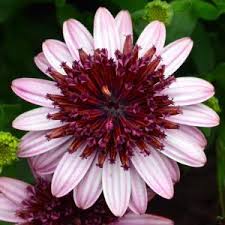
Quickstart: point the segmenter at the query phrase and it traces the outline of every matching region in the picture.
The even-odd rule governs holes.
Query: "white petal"
[[[61,90],[57,87],[55,82],[51,81],[33,78],[20,78],[13,81],[11,86],[13,91],[20,97],[25,100],[34,104],[47,107],[54,107],[51,100],[47,98],[47,94],[50,94],[61,95]]]
[[[175,122],[181,124],[192,126],[207,127],[213,127],[218,125],[220,120],[218,115],[217,114],[217,113],[207,106],[202,104],[198,104],[194,105],[186,106],[181,107],[182,113],[177,115],[171,116],[167,118],[170,121]]]
[[[98,161],[98,157],[96,157],[85,176],[84,177],[74,190],[74,199],[76,204],[79,208],[86,209],[90,207],[94,204],[101,194],[102,192],[102,168],[98,167],[97,165]]]
[[[171,43],[165,47],[162,51],[161,56],[162,60],[162,64],[163,64],[166,66],[164,74],[166,76],[168,76],[174,73],[184,62],[190,53],[193,46],[193,41],[189,38],[182,38]]]
[[[131,35],[133,39],[133,30],[131,17],[128,11],[120,11],[115,18],[116,26],[119,32],[121,42],[121,46],[123,49],[125,38],[126,40],[126,36]]]
[[[18,205],[19,205],[26,199],[28,195],[27,191],[27,187],[30,186],[30,185],[24,182],[11,178],[4,177],[0,177],[0,193],[2,193],[5,197],[13,202]]]
[[[147,209],[148,199],[146,184],[145,183],[140,176],[136,171],[136,170],[132,165],[130,169],[131,175],[131,197],[129,205],[129,207],[133,212],[137,214],[141,214],[145,213]]]
[[[54,148],[54,149],[39,155],[30,158],[32,166],[36,173],[40,175],[52,174],[55,170],[60,161],[65,153],[68,149],[69,145],[71,144],[71,140],[69,138],[69,140],[62,144]]]
[[[47,130],[59,127],[63,125],[63,124],[61,121],[57,120],[51,120],[47,118],[48,114],[53,114],[59,111],[56,109],[41,107],[43,108],[37,108],[24,113],[18,116],[13,122],[12,126],[17,129],[22,130],[28,131],[32,131]]]
[[[114,58],[115,56],[114,54],[116,50],[121,48],[119,33],[116,27],[115,20],[109,11],[105,8],[100,7],[97,11],[95,15],[94,24],[94,45],[95,49],[100,48],[100,49],[105,48],[108,50],[109,56],[110,57]]]
[[[213,85],[206,81],[202,79],[193,77],[180,77],[182,78],[177,78],[176,81],[171,84],[168,88],[161,92],[161,94],[163,94],[168,95],[171,99],[172,97],[174,104],[180,106],[191,105],[203,102],[210,98],[214,95],[214,89]]]
[[[21,157],[29,157],[34,156],[47,152],[56,148],[66,143],[71,137],[71,136],[64,137],[48,140],[46,136],[47,135],[47,131],[32,131],[23,136],[23,137],[20,143],[19,151],[18,156]]]
[[[65,21],[63,25],[63,33],[66,44],[74,60],[79,60],[79,56],[78,49],[82,49],[89,54],[93,53],[93,38],[89,31],[78,21],[74,19],[70,19],[66,21]]]
[[[180,179],[180,170],[178,164],[173,160],[162,154],[160,155],[165,164],[166,165],[169,172],[174,183],[178,182]]]
[[[125,211],[127,210],[130,198],[131,192],[131,187],[130,172],[129,170],[125,170],[121,167],[121,163],[118,154],[115,163],[113,164],[108,160],[106,160],[103,166],[103,172],[102,179],[103,191],[106,202],[109,208],[115,216],[120,216],[124,215]]]
[[[165,26],[162,22],[156,21],[152,22],[143,30],[143,31],[137,41],[137,45],[141,47],[139,54],[140,57],[144,55],[148,50],[154,46],[155,46],[157,51],[155,52],[157,53],[161,52],[162,49],[165,43],[166,33]]]
[[[36,56],[34,57],[34,61],[37,67],[44,73],[48,76],[51,77],[47,71],[48,71],[48,70],[51,66],[47,60],[43,52],[40,53]]]
[[[114,224],[117,225],[174,225],[173,221],[170,220],[166,218],[161,217],[148,214],[141,215],[137,215],[130,213],[125,216],[122,218],[118,220],[120,221]]]
[[[49,39],[44,42],[42,46],[43,52],[48,61],[53,68],[62,74],[66,74],[65,73],[61,66],[63,62],[64,63],[68,63],[66,64],[71,67],[72,65],[73,60],[71,55],[65,43],[62,42],[57,40]]]
[[[153,149],[150,150],[151,152],[149,156],[144,156],[143,154],[139,152],[139,148],[134,151],[134,154],[131,159],[134,166],[139,174],[142,178],[152,190],[161,196],[168,199],[172,198],[174,193],[172,179],[167,167],[157,151]]]
[[[54,173],[52,181],[52,194],[57,197],[61,197],[67,194],[77,186],[78,184],[86,174],[91,165],[91,164],[94,159],[95,155],[93,154],[86,159],[83,159],[80,157],[84,149],[84,146],[79,148],[76,152],[71,154],[67,152],[66,152],[61,160],[58,165]]]
[[[167,130],[166,133],[167,136],[164,141],[164,148],[161,152],[161,153],[166,155],[170,158],[180,163],[194,167],[199,167],[203,166],[206,162],[206,157],[202,147],[195,142],[191,141],[189,135],[185,133],[178,129],[174,130]]]
[[[180,130],[188,135],[187,137],[189,138],[191,142],[194,142],[204,148],[205,148],[206,144],[207,146],[207,141],[203,133],[197,128],[189,126],[181,125],[179,126],[179,130]]]

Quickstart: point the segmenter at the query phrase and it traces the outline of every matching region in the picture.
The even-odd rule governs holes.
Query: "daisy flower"
[[[202,132],[194,127],[212,127],[218,125],[219,117],[213,110],[201,103],[214,95],[214,88],[209,82],[195,77],[182,77],[176,78],[172,75],[183,63],[192,49],[193,43],[190,38],[183,38],[175,41],[165,46],[166,33],[164,24],[158,21],[151,22],[143,31],[135,44],[133,44],[132,22],[128,11],[122,11],[114,18],[106,8],[99,8],[95,14],[93,36],[79,21],[72,19],[65,22],[63,26],[63,33],[65,42],[51,39],[44,42],[42,46],[43,51],[35,57],[35,64],[53,81],[33,78],[22,78],[12,81],[12,89],[19,96],[29,102],[42,106],[18,116],[13,123],[13,127],[25,131],[29,131],[22,139],[18,156],[30,158],[34,169],[38,174],[47,174],[54,173],[51,188],[53,196],[62,197],[74,189],[74,199],[77,206],[84,209],[91,207],[103,191],[106,202],[111,211],[117,216],[122,216],[129,206],[135,213],[144,213],[147,205],[147,195],[146,184],[155,192],[165,198],[170,199],[174,193],[174,184],[179,178],[179,170],[177,162],[194,167],[202,167],[206,162],[206,157],[203,150],[207,144]]]
[[[40,178],[34,186],[15,179],[4,177],[0,177],[0,220],[17,224],[18,225],[104,225],[170,225],[174,224],[171,220],[161,217],[146,214],[141,216],[129,212],[128,211],[124,217],[120,218],[115,217],[108,208],[103,198],[99,198],[95,205],[86,210],[82,210],[76,207],[74,203],[72,193],[69,194],[61,198],[57,198],[51,194],[51,186],[49,182]]]

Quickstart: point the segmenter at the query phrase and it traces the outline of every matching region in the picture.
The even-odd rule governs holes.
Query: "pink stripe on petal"
[[[48,74],[47,70],[48,72],[48,70],[51,66],[47,60],[43,52],[40,53],[36,56],[34,57],[34,61],[36,65],[40,70],[41,71],[47,75],[47,76],[52,77]]]
[[[133,39],[133,30],[131,17],[128,11],[120,11],[115,18],[116,26],[119,32],[121,43],[121,47],[125,46],[124,45],[124,42],[127,35],[131,35]]]
[[[68,19],[70,20],[65,21],[63,25],[63,33],[66,44],[74,60],[79,60],[79,56],[78,49],[82,49],[89,54],[91,54],[93,50],[93,38],[89,31],[78,21],[74,19]]]
[[[109,208],[115,216],[119,216],[117,217],[123,216],[126,211],[128,207],[129,202],[131,193],[131,185],[130,172],[129,170],[125,170],[121,167],[121,163],[118,154],[116,160],[113,164],[108,160],[106,160],[103,166],[103,172],[102,179],[103,191],[106,202]]]
[[[187,134],[189,139],[190,139],[190,142],[194,142],[199,145],[203,148],[207,145],[207,141],[203,133],[197,128],[189,126],[181,125],[179,126],[179,130]]]
[[[68,149],[69,145],[71,144],[71,140],[69,140],[62,144],[54,148],[54,149],[44,153],[30,158],[32,166],[36,173],[40,175],[50,174],[54,173],[55,170],[60,161],[65,153]]]
[[[166,218],[161,217],[148,214],[141,215],[131,214],[133,213],[129,213],[124,216],[124,217],[119,219],[119,222],[118,222],[112,225],[174,225],[173,221],[170,220]]]
[[[180,170],[178,164],[173,160],[162,154],[160,155],[162,159],[167,167],[167,168],[170,173],[172,179],[174,183],[177,183],[180,179]]]
[[[168,199],[172,198],[174,193],[173,187],[173,183],[171,177],[171,176],[166,165],[162,159],[157,151],[153,149],[151,149],[151,154],[147,156],[144,156],[137,148],[134,152],[134,156],[132,156],[131,160],[134,166],[139,174],[142,178],[152,190],[161,196]]]
[[[64,137],[48,140],[46,136],[47,135],[47,131],[34,131],[27,133],[22,139],[19,148],[18,156],[23,158],[25,157],[29,157],[38,155],[49,151],[59,147],[60,146],[65,144],[71,137],[71,136]]]
[[[167,95],[172,98],[175,105],[183,106],[188,105],[196,104],[205,101],[214,95],[214,89],[213,85],[206,81],[202,79],[193,77],[184,77],[180,78],[177,78],[175,82],[174,82],[166,89],[162,92],[160,93]]]
[[[157,21],[153,21],[155,22],[152,22],[148,25],[146,27],[143,31],[138,39],[136,44],[141,47],[139,54],[140,57],[144,55],[151,47],[155,46],[157,50],[156,52],[158,53],[161,52],[162,49],[165,43],[166,35],[165,25],[161,22]]]
[[[136,170],[132,165],[130,169],[131,175],[131,196],[130,200],[129,207],[133,212],[137,214],[141,214],[145,213],[147,209],[148,199],[146,184],[145,183],[140,176],[136,171]]]
[[[219,121],[220,121],[219,117],[217,114],[217,113],[207,106],[202,104],[197,104],[195,105],[185,106],[181,107],[182,113],[174,116],[167,117],[167,120],[181,124],[192,126],[205,127],[213,127],[219,125]]]
[[[193,41],[189,38],[182,38],[171,43],[165,47],[162,51],[161,56],[162,60],[162,64],[166,65],[165,71],[164,74],[166,76],[172,75],[184,62],[190,53],[193,46]]]
[[[96,157],[85,176],[84,177],[74,190],[74,200],[77,206],[78,207],[84,209],[90,208],[97,200],[101,194],[102,192],[102,168],[98,167],[97,165],[98,161],[98,157]]]
[[[61,121],[57,120],[51,120],[47,118],[48,114],[53,114],[59,111],[56,109],[41,107],[43,108],[37,108],[24,113],[18,116],[13,122],[12,126],[17,129],[22,130],[28,131],[32,131],[47,130],[59,127],[63,125],[63,124]]]
[[[55,82],[51,81],[33,78],[20,78],[15,80],[12,83],[12,89],[18,96],[27,101],[41,106],[50,107],[54,107],[52,103],[52,101],[47,98],[47,94],[50,94],[61,95],[61,90],[57,87]]]
[[[0,193],[2,193],[5,197],[13,202],[18,205],[20,205],[22,201],[26,199],[28,194],[27,191],[27,187],[30,186],[30,185],[24,182],[11,178],[4,177],[0,177]]]
[[[86,174],[91,165],[91,164],[94,159],[95,155],[93,154],[86,159],[81,158],[81,155],[84,149],[84,146],[76,150],[76,152],[71,154],[67,152],[65,153],[63,157],[60,161],[54,173],[52,181],[52,194],[57,197],[61,197],[67,194],[78,185],[78,184]]]
[[[183,164],[188,165],[194,167],[199,167],[203,166],[206,162],[206,157],[202,147],[195,142],[191,141],[189,135],[185,133],[178,129],[179,130],[167,130],[166,133],[166,138],[164,142],[164,149],[160,152],[163,154],[174,160]]]
[[[95,15],[94,22],[94,45],[95,49],[100,48],[106,48],[108,51],[109,57],[115,58],[114,54],[116,50],[121,49],[120,39],[118,29],[117,31],[115,20],[114,18],[109,11],[105,8],[100,7],[97,11]]]
[[[72,66],[73,59],[65,43],[62,42],[57,40],[49,39],[50,40],[46,40],[42,45],[43,52],[48,61],[53,68],[59,72],[63,74],[65,74],[65,73],[61,66],[64,61],[65,64],[66,62],[68,66]]]

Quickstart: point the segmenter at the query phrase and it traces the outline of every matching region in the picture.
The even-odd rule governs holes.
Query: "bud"
[[[221,110],[218,99],[215,97],[211,97],[206,103],[207,105],[215,111],[219,113],[220,111],[221,113]]]
[[[156,20],[160,21],[168,25],[170,24],[173,17],[173,10],[171,5],[165,1],[158,0],[154,0],[154,1],[148,3],[145,7],[145,12],[144,19],[149,22]]]
[[[0,131],[0,171],[1,171],[3,166],[11,164],[11,163],[17,159],[17,152],[19,141],[16,137],[14,137],[11,133],[7,132]]]

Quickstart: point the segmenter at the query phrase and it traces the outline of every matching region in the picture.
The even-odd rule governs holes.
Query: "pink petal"
[[[180,125],[179,128],[179,130],[187,134],[187,136],[190,140],[190,142],[194,142],[203,148],[207,145],[207,141],[203,133],[198,129],[197,128],[183,125]]]
[[[23,136],[23,137],[21,141],[19,149],[18,156],[23,158],[24,157],[29,157],[38,155],[49,151],[59,147],[60,146],[65,144],[71,137],[71,136],[64,137],[52,139],[53,140],[48,140],[46,136],[47,135],[47,131],[32,131]]]
[[[130,169],[131,175],[131,197],[129,205],[129,207],[134,213],[138,214],[142,214],[146,212],[147,208],[148,200],[146,184],[145,183],[140,176],[136,171],[136,170],[132,165]]]
[[[140,57],[144,55],[151,47],[155,46],[157,50],[157,53],[161,52],[162,49],[165,43],[166,35],[165,25],[161,22],[157,21],[153,21],[145,28],[139,37],[136,44],[141,47],[139,54]]]
[[[54,107],[52,103],[52,101],[47,98],[47,94],[52,94],[61,95],[61,90],[57,87],[55,82],[46,80],[31,78],[20,78],[13,81],[11,86],[13,91],[20,97],[25,100],[34,104],[47,107]]]
[[[171,176],[173,182],[176,183],[180,180],[180,170],[178,164],[173,160],[169,158],[168,157],[161,154],[161,157],[167,167],[168,170]]]
[[[172,98],[176,106],[177,105],[182,106],[196,104],[205,101],[210,98],[214,95],[214,89],[213,85],[206,81],[202,79],[193,77],[180,77],[182,78],[177,78],[175,82],[173,82],[170,86],[161,93],[167,95]]]
[[[192,141],[191,140],[189,135],[178,129],[179,130],[167,130],[166,133],[167,136],[164,144],[165,146],[161,153],[176,161],[189,166],[195,167],[199,167],[203,166],[206,162],[206,157],[202,147],[196,142]]]
[[[0,220],[3,221],[13,223],[17,223],[21,224],[26,221],[24,221],[24,220],[16,216],[16,212],[14,211],[9,211],[1,210],[0,208]]]
[[[13,122],[12,126],[17,129],[22,130],[28,131],[32,131],[47,130],[59,127],[63,125],[63,124],[61,121],[57,120],[51,120],[47,118],[48,114],[53,114],[59,111],[56,109],[47,108],[43,107],[44,108],[37,108],[24,113],[18,116]]]
[[[133,39],[133,30],[131,17],[128,11],[120,11],[115,18],[116,26],[119,32],[121,43],[121,47],[123,47],[125,39],[127,35],[131,35]]]
[[[97,200],[101,194],[102,192],[102,168],[101,168],[96,165],[98,162],[98,157],[96,157],[85,176],[84,177],[74,190],[74,200],[76,204],[79,208],[86,209],[91,207]]]
[[[57,197],[61,197],[67,194],[78,185],[78,184],[86,174],[91,165],[91,164],[94,159],[95,155],[93,154],[86,159],[84,159],[80,157],[84,149],[84,146],[76,150],[76,152],[71,154],[67,152],[65,153],[63,157],[60,161],[54,173],[52,181],[52,194]]]
[[[149,188],[148,187],[147,192],[148,202],[150,202],[156,195],[156,193],[152,190]]]
[[[172,198],[174,193],[173,187],[173,183],[171,177],[171,176],[166,165],[160,156],[160,153],[153,149],[151,149],[151,154],[148,156],[143,156],[145,155],[141,153],[140,154],[139,149],[135,149],[134,154],[131,159],[134,166],[139,174],[142,178],[152,190],[161,196],[168,199]]]
[[[184,62],[190,53],[193,46],[193,41],[189,38],[182,38],[171,43],[165,47],[162,51],[161,56],[162,60],[162,64],[166,65],[166,68],[164,74],[166,76],[172,75]]]
[[[127,213],[123,218],[119,219],[119,222],[115,223],[115,225],[174,225],[173,221],[170,220],[166,218],[161,217],[148,214],[140,215],[136,215],[131,213]]]
[[[113,164],[108,160],[105,161],[103,168],[102,183],[103,187],[103,191],[106,202],[109,208],[115,216],[123,216],[126,211],[128,207],[129,202],[131,193],[131,185],[130,172],[129,170],[125,170],[121,167],[121,163],[118,155],[114,164]]]
[[[47,71],[48,71],[48,70],[51,66],[47,60],[43,52],[40,53],[36,56],[34,57],[34,61],[36,65],[40,70],[41,71],[47,75],[47,76],[51,77]]]
[[[213,127],[219,125],[219,121],[220,121],[219,117],[217,114],[217,113],[207,106],[202,104],[197,104],[195,105],[185,106],[181,107],[182,113],[177,115],[168,117],[167,119],[170,121],[175,122],[181,124],[192,126],[207,127]]]
[[[50,40],[46,40],[42,45],[43,52],[48,61],[53,68],[59,72],[63,74],[65,74],[65,73],[61,66],[63,62],[64,63],[67,63],[68,66],[71,66],[73,61],[72,57],[65,43],[62,42],[57,40],[49,39]]]
[[[5,198],[7,197],[3,195],[5,194],[0,193],[0,212],[1,210],[6,211],[14,211],[14,212],[19,209],[20,206],[16,204],[14,204],[16,203],[12,201],[7,198]]]
[[[78,21],[74,19],[68,19],[70,20],[65,21],[63,25],[63,33],[66,44],[74,60],[79,60],[79,56],[78,49],[82,49],[89,54],[91,54],[93,50],[93,38],[89,31]]]
[[[106,48],[108,51],[109,57],[115,58],[114,54],[116,50],[121,48],[120,41],[119,33],[116,27],[115,21],[113,17],[109,11],[105,8],[100,7],[97,11],[95,15],[94,24],[94,45],[95,49],[100,48]]]
[[[24,201],[27,197],[27,187],[30,185],[26,183],[15,179],[4,177],[0,177],[0,194],[1,192],[4,196],[15,204],[20,205],[22,201]]]
[[[68,149],[69,145],[71,144],[71,140],[70,140],[56,147],[52,150],[46,152],[42,154],[30,158],[31,162],[31,164],[36,173],[40,175],[50,174],[54,173],[55,170],[60,161],[65,153]]]

